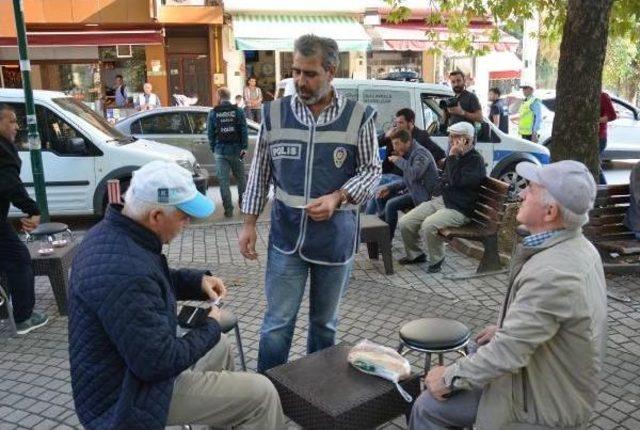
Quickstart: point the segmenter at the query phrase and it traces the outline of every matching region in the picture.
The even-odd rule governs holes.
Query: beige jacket
[[[450,385],[456,376],[455,385],[464,388],[484,387],[478,410],[476,425],[479,430],[520,429],[586,429],[596,402],[606,345],[607,300],[605,279],[600,256],[579,230],[564,230],[538,247],[520,249],[511,271],[506,298],[501,310],[498,323],[499,329],[491,342],[480,348],[475,355],[460,360],[445,371],[445,382]]]

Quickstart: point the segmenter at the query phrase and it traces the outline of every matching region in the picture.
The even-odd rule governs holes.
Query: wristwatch
[[[349,202],[349,196],[348,192],[344,189],[341,189],[337,191],[340,195],[340,206],[342,206],[347,203]]]

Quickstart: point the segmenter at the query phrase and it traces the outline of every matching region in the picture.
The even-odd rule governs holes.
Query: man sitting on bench
[[[430,152],[416,142],[407,130],[396,130],[391,135],[395,155],[389,156],[389,160],[403,172],[403,176],[396,181],[382,186],[377,190],[375,197],[377,215],[389,224],[390,236],[392,240],[398,220],[398,211],[410,210],[416,206],[431,199],[431,194],[438,180],[438,172],[435,161]]]
[[[440,272],[444,258],[444,240],[438,236],[438,229],[446,227],[458,227],[468,223],[473,212],[481,185],[486,176],[486,172],[483,158],[474,148],[475,129],[469,122],[459,122],[449,127],[449,154],[445,161],[443,174],[433,193],[434,197],[429,201],[419,205],[401,218],[399,224],[407,255],[399,260],[400,265],[426,262],[426,256],[420,248],[420,238],[424,237],[429,253],[429,273]]]
[[[640,161],[632,169],[630,177],[630,204],[624,219],[624,225],[635,233],[636,238],[640,240]]]

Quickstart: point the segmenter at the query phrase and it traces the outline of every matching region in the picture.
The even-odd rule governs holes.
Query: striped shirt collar
[[[339,94],[334,85],[331,85],[333,96],[329,105],[322,111],[317,120],[314,117],[312,112],[308,106],[301,101],[297,93],[294,93],[291,99],[291,107],[296,116],[303,124],[310,125],[314,124],[321,125],[330,122],[336,118],[341,111],[344,105],[345,98]]]
[[[564,230],[560,230],[548,231],[528,236],[523,239],[523,246],[529,248],[541,246],[545,242],[561,233]]]

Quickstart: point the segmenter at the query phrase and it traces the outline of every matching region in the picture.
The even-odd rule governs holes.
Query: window
[[[6,103],[14,109],[19,127],[19,130],[16,137],[16,144],[19,151],[29,151],[28,130],[26,120],[26,108],[24,103]],[[38,126],[38,131],[42,144],[42,149],[45,150],[44,133],[43,125],[45,116],[43,107],[39,105],[36,105],[36,114]]]
[[[203,112],[199,113],[194,113],[187,114],[189,118],[193,132],[193,134],[207,134],[208,113]]]
[[[93,145],[78,131],[55,113],[47,109],[43,126],[45,131],[41,137],[43,148],[62,156],[87,156],[92,155]]]
[[[166,114],[150,115],[140,119],[140,126],[143,134],[190,134],[190,126],[186,123],[184,115],[181,113],[168,113]]]
[[[622,104],[612,100],[612,103],[618,119],[628,119],[635,120],[636,118],[635,114],[631,109],[626,106]]]
[[[555,110],[555,102],[556,102],[555,98],[551,98],[549,99],[544,99],[542,100],[542,104],[547,107],[550,111],[554,112]]]
[[[440,106],[440,101],[447,98],[436,98],[432,96],[426,97],[422,94],[422,111],[425,128],[430,134],[435,136],[440,135],[446,135],[445,115],[443,110]]]
[[[132,135],[139,134],[143,134],[142,131],[139,119],[138,121],[133,122],[130,127],[130,132]]]

